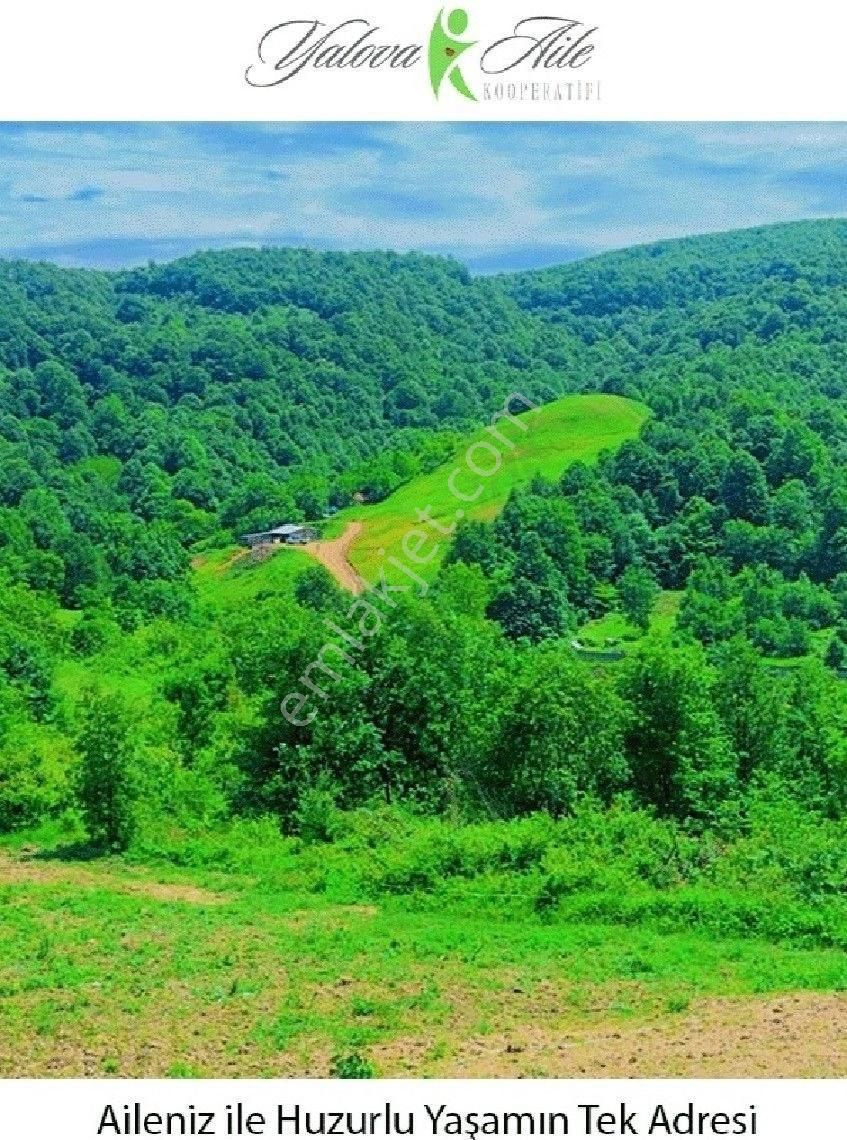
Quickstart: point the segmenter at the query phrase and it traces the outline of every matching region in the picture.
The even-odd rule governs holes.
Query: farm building
[[[281,544],[301,545],[318,539],[318,533],[314,528],[301,524],[284,524],[264,532],[251,533],[242,536],[241,541],[246,545],[250,547]]]

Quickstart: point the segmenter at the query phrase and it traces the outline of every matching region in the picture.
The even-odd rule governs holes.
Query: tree
[[[504,560],[506,551],[498,539],[492,526],[482,521],[463,519],[457,526],[450,549],[445,557],[445,565],[460,562],[470,565],[478,565],[489,575],[494,573]]]
[[[210,656],[198,661],[192,661],[181,668],[172,671],[164,678],[163,689],[164,697],[178,707],[177,727],[187,761],[191,761],[198,750],[208,745],[213,737],[215,721],[218,714],[227,708],[233,685],[233,671],[231,663],[221,656]]]
[[[630,565],[618,581],[618,592],[622,611],[629,621],[644,632],[648,629],[652,610],[659,593],[659,589],[654,577],[645,567],[638,565]]]
[[[809,428],[797,422],[789,424],[782,440],[770,457],[768,465],[768,474],[772,483],[778,486],[790,480],[798,480],[807,481],[823,450],[822,443]]]
[[[740,519],[759,524],[767,522],[769,515],[769,496],[766,478],[760,463],[750,453],[742,451],[735,454],[727,467],[721,486],[721,498],[731,518]]]
[[[607,803],[626,783],[629,771],[623,745],[627,710],[607,679],[596,675],[560,643],[550,642],[524,653],[490,750],[479,762],[479,782],[488,799],[504,815],[519,815],[542,810],[557,816],[573,811],[581,797],[589,794]]]
[[[847,706],[843,682],[825,669],[821,662],[812,659],[791,671],[787,679],[787,696],[785,702],[788,739],[791,745],[790,753],[777,769],[787,792],[808,808],[826,813],[833,818],[842,818],[847,806]]]
[[[135,727],[125,700],[117,695],[91,693],[87,695],[84,721],[77,742],[80,759],[78,791],[79,802],[90,841],[97,847],[119,851],[127,849],[136,828],[137,768],[137,753],[134,741]]]
[[[575,625],[575,615],[568,601],[567,581],[544,549],[540,538],[534,531],[521,538],[521,548],[514,565],[509,583],[492,601],[488,608],[488,615],[498,621],[511,639],[526,638],[534,642],[561,635]]]
[[[737,758],[739,779],[745,786],[755,774],[779,768],[791,747],[785,716],[786,688],[784,678],[776,676],[750,642],[741,635],[724,642],[715,652],[716,680],[714,692],[715,707],[729,736]]]
[[[347,600],[345,595],[328,572],[319,565],[309,567],[299,575],[295,583],[294,596],[299,604],[316,613],[342,613],[346,608]]]
[[[830,667],[838,671],[844,671],[847,667],[847,644],[838,634],[834,634],[829,642],[824,659],[826,664]]]
[[[715,822],[724,803],[736,795],[736,760],[729,738],[717,714],[713,691],[714,674],[699,646],[676,648],[663,641],[647,643],[629,660],[622,681],[622,693],[630,706],[632,719],[626,742],[635,790],[644,803],[657,809],[661,814],[705,822]]]

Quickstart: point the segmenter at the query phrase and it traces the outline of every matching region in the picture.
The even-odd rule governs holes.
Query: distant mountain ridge
[[[841,409],[847,368],[847,221],[799,223],[656,243],[533,272],[475,279],[456,261],[416,254],[240,249],[195,255],[168,264],[110,273],[23,262],[0,262],[0,508],[16,513],[0,561],[26,574],[38,551],[45,582],[60,578],[67,601],[101,572],[92,565],[67,582],[70,536],[88,537],[120,574],[169,577],[182,561],[176,549],[225,528],[231,533],[316,516],[348,500],[350,481],[371,482],[387,490],[440,461],[450,444],[438,435],[477,427],[514,390],[543,403],[567,393],[606,392],[637,398],[650,406],[666,430],[718,431],[733,401],[768,400],[823,435],[841,461]],[[148,549],[153,523],[158,551],[129,559],[121,553],[131,533],[133,550]]]

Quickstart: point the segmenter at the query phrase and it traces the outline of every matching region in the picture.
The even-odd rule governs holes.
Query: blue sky
[[[847,215],[847,124],[95,124],[0,124],[0,255],[50,259],[62,264],[112,267],[173,258],[199,248],[285,244],[337,249],[388,248],[452,254],[480,272],[548,264],[659,238],[803,218]]]

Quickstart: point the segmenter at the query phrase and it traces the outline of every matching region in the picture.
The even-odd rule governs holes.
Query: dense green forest
[[[844,672],[847,652],[847,222],[797,224],[651,245],[549,270],[477,280],[452,261],[416,255],[238,250],[110,274],[17,262],[0,265],[0,830],[83,821],[91,841],[124,848],[162,823],[188,829],[270,814],[286,832],[331,833],[332,812],[381,802],[467,821],[574,812],[582,801],[645,810],[698,834],[742,835],[755,800],[787,800],[819,819],[841,820],[847,800]],[[357,496],[373,502],[436,465],[515,391],[540,404],[566,393],[600,392],[634,397],[652,410],[642,434],[599,460],[516,489],[498,518],[461,524],[429,596],[399,598],[359,655],[334,662],[321,715],[302,726],[286,722],[278,706],[326,641],[326,621],[354,636],[363,617],[323,571],[285,553],[293,571],[249,596],[220,597],[191,568],[247,530],[290,520],[321,521]],[[672,629],[640,638],[620,663],[587,662],[572,646],[585,623],[619,612],[646,633],[657,599],[673,590],[682,596]]]

